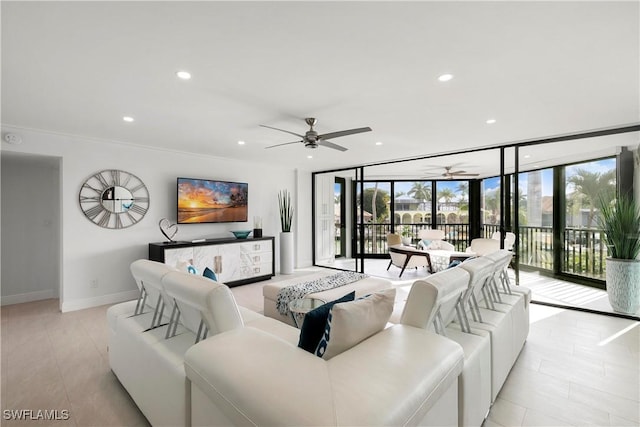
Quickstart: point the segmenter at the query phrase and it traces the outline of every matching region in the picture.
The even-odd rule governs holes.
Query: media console
[[[229,238],[207,239],[203,241],[189,242],[185,241],[149,243],[149,260],[161,262],[179,269],[188,269],[191,265],[197,274],[202,274],[206,266],[217,275],[217,280],[231,287],[269,279],[275,275],[275,260],[274,256],[275,244],[274,237],[265,236],[260,238],[249,238],[243,239]]]

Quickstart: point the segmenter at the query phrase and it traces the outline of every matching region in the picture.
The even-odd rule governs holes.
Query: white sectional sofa
[[[405,323],[435,331],[461,345],[464,355],[464,367],[458,381],[459,426],[477,426],[481,425],[525,343],[529,328],[529,306],[531,295],[529,288],[509,286],[506,270],[513,254],[506,250],[499,250],[484,256],[465,261],[458,267],[446,270],[414,283],[411,289],[401,320]],[[411,306],[416,304],[421,308]]]
[[[109,358],[112,369],[152,425],[190,426],[255,425],[398,425],[477,426],[481,425],[519,353],[528,333],[530,292],[525,288],[509,286],[505,272],[512,253],[500,251],[484,257],[466,261],[459,266],[430,276],[413,284],[398,324],[392,325],[329,360],[322,359],[297,347],[299,330],[282,322],[238,306],[228,287],[205,278],[175,271],[163,264],[142,260],[132,263],[132,272],[146,299],[144,312],[134,315],[136,301],[115,305],[109,309]],[[367,284],[378,289],[385,286],[375,281]],[[344,288],[336,297],[351,290]]]
[[[463,367],[463,349],[455,342],[427,330],[402,323],[388,327],[329,360],[322,359],[297,347],[299,330],[284,323],[237,306],[231,292],[226,286],[202,277],[174,271],[162,264],[139,259],[131,267],[143,294],[148,293],[144,313],[134,315],[136,301],[115,305],[108,310],[109,336],[109,359],[111,368],[152,425],[188,426],[193,425],[418,425],[457,426],[458,377]],[[159,316],[161,309],[163,318],[150,328],[152,318]]]

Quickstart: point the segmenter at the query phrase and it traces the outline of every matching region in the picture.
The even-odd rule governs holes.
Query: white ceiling
[[[2,125],[51,131],[216,156],[292,165],[307,170],[321,170],[424,155],[640,122],[640,3],[636,1],[514,2],[24,2],[2,1]],[[374,131],[331,140],[350,149],[343,153],[325,148],[310,150],[299,144],[265,150],[265,146],[297,140],[291,135],[258,126],[263,124],[302,133],[307,130],[304,117],[318,117],[318,133],[370,126]],[[422,173],[426,165],[460,164],[462,169],[487,175],[498,166],[498,156],[468,155],[464,158],[430,159],[412,169],[405,164],[403,173]],[[566,145],[556,153],[549,147],[538,152],[547,158],[572,157]],[[194,77],[185,83],[174,76],[177,70],[188,70]],[[454,79],[443,84],[436,79],[442,73],[453,73]],[[639,144],[637,133],[623,143]],[[617,145],[600,141],[593,149]],[[134,116],[134,123],[124,123],[122,116]],[[484,122],[491,117],[498,121],[491,126]],[[576,151],[586,154],[586,144]]]

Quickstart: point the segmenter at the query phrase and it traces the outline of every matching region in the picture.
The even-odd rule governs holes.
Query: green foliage
[[[404,237],[410,237],[411,235],[411,229],[409,225],[405,225],[402,227],[401,236]]]
[[[605,232],[604,240],[608,248],[611,257],[617,259],[636,259],[640,253],[640,210],[635,200],[628,196],[622,196],[612,203],[609,203],[606,198],[600,198],[600,208],[601,214],[598,218],[598,226]]]
[[[454,199],[456,195],[454,191],[449,188],[444,187],[437,194],[438,200],[443,199],[444,199],[445,203],[449,203]]]
[[[291,228],[294,210],[292,205],[290,193],[286,190],[281,190],[278,195],[280,218],[281,224],[281,228],[283,232],[290,232]]]
[[[424,182],[414,182],[410,190],[408,191],[408,195],[416,199],[416,200],[425,201],[431,200],[431,184]]]
[[[578,203],[586,205],[589,209],[589,214],[587,226],[591,227],[596,214],[595,210],[599,201],[603,202],[607,204],[613,200],[615,196],[615,170],[610,170],[604,173],[594,172],[585,169],[579,168],[574,175],[567,178],[567,182],[571,183],[575,187],[576,191],[580,196],[576,195],[574,196],[573,204],[578,210],[580,206]]]
[[[369,188],[365,188],[363,196],[364,210],[373,214],[375,211],[377,218],[372,219],[378,223],[382,221],[389,215],[388,206],[390,199],[389,193],[381,189]],[[375,202],[375,209],[373,207],[374,193],[376,193]]]

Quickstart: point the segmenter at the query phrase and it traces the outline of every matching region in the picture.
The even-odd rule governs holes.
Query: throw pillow
[[[179,271],[181,271],[192,274],[198,274],[197,269],[191,264],[185,261],[180,261],[176,266]]]
[[[217,278],[215,272],[207,267],[206,266],[203,272],[203,276],[204,276],[214,281],[217,281]]]
[[[431,240],[424,239],[419,242],[419,247],[422,249],[427,249],[430,244],[431,244]]]
[[[396,292],[395,287],[368,295],[355,301],[335,304],[331,309],[328,317],[323,335],[315,351],[315,355],[327,360],[345,351],[371,336],[384,329],[392,313]]]
[[[355,291],[353,291],[336,300],[327,303],[310,311],[305,315],[301,329],[298,347],[312,353],[314,352],[319,342],[323,335],[329,312],[334,304],[355,300]]]

